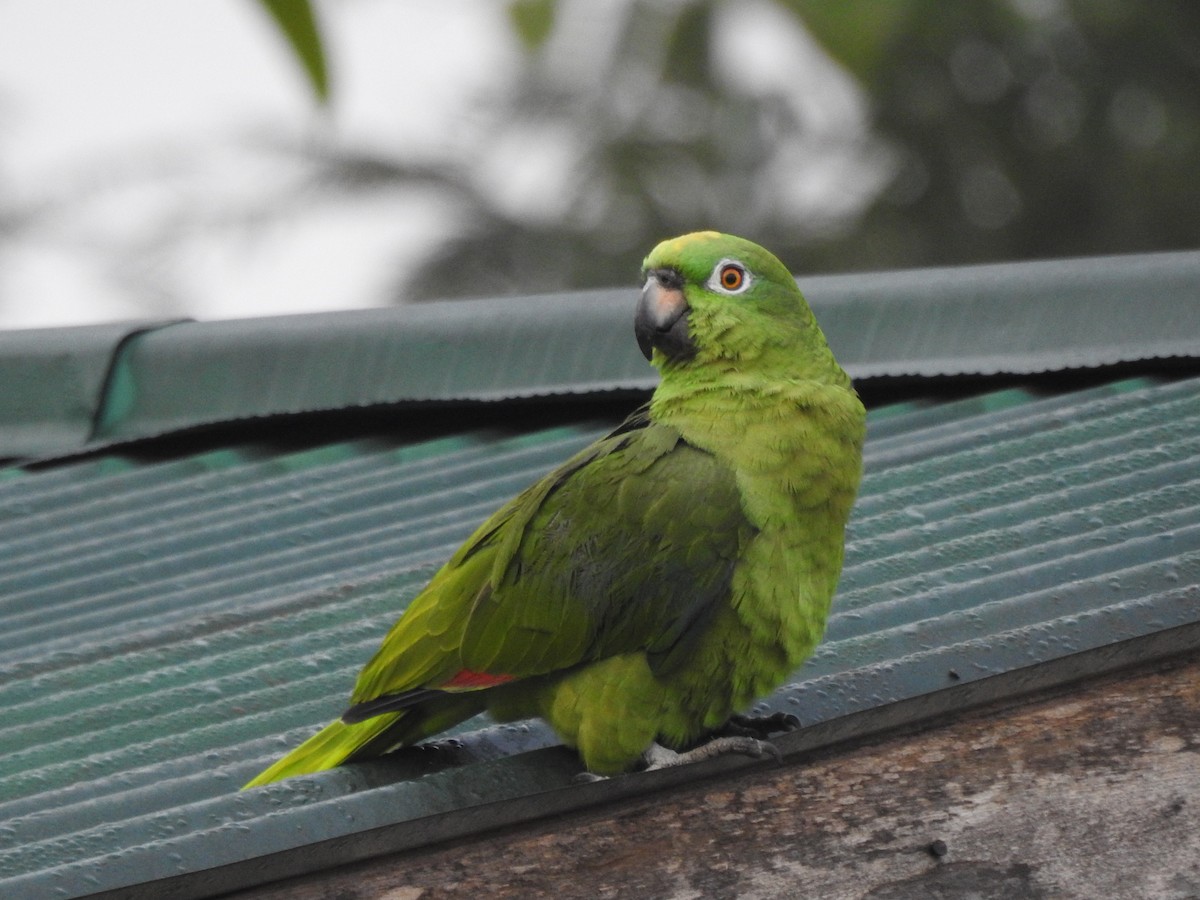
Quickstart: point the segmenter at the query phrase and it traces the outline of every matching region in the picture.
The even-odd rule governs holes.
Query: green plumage
[[[860,478],[865,413],[788,271],[765,250],[736,237],[704,231],[662,243],[645,259],[646,285],[638,312],[637,338],[663,377],[650,402],[615,430],[521,493],[482,524],[413,601],[360,674],[347,713],[248,783],[248,787],[373,756],[426,738],[485,709],[501,720],[542,716],[595,774],[627,771],[656,740],[670,747],[687,746],[775,687],[808,656],[820,638],[841,567],[844,529]]]

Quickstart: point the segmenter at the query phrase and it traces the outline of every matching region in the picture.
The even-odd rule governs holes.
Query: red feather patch
[[[463,669],[438,687],[439,689],[451,691],[456,690],[471,690],[487,688],[497,686],[514,680],[516,676],[504,674],[494,674]]]

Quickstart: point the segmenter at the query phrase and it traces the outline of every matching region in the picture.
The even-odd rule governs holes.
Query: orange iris
[[[745,273],[740,267],[733,265],[727,265],[721,268],[720,277],[720,284],[727,290],[733,291],[738,289],[743,285],[745,278]]]

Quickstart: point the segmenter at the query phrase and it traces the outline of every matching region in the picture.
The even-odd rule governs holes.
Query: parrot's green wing
[[[480,689],[569,668],[585,662],[633,650],[645,650],[655,668],[670,668],[718,602],[728,598],[734,563],[751,530],[741,513],[734,476],[710,455],[685,443],[674,430],[652,422],[643,408],[622,425],[515,498],[481,526],[414,601],[360,675],[347,721],[416,705],[439,693]]]
[[[379,755],[391,748],[425,739],[485,709],[487,688],[513,685],[628,651],[643,650],[655,671],[668,672],[686,658],[716,607],[729,596],[732,573],[739,551],[753,531],[741,514],[734,476],[710,455],[685,443],[675,430],[653,423],[644,409],[520,494],[484,522],[410,604],[361,673],[346,713],[248,783],[246,788]]]

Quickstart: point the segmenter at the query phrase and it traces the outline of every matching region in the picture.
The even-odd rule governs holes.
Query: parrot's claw
[[[772,743],[746,735],[727,735],[712,739],[687,751],[681,752],[674,751],[655,743],[642,755],[646,764],[644,771],[650,771],[693,763],[728,754],[737,754],[759,759],[770,757],[782,763],[782,754]]]
[[[764,716],[732,715],[726,723],[714,732],[714,736],[748,736],[762,740],[775,733],[789,733],[801,728],[801,722],[796,716],[788,713],[777,712],[770,715]]]

